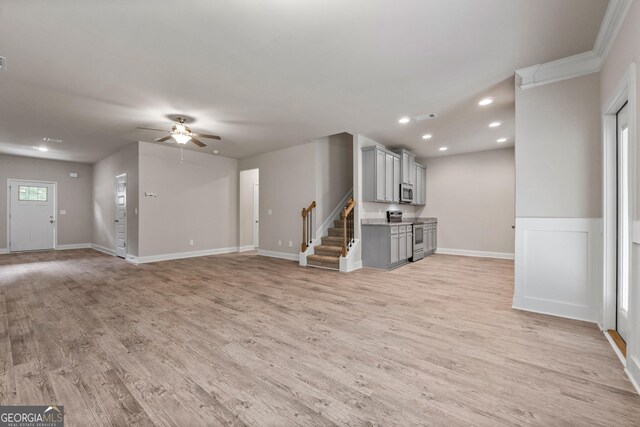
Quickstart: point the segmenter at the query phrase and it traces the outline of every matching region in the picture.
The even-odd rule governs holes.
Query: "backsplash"
[[[373,202],[362,202],[362,210],[360,216],[361,219],[375,219],[386,218],[386,210],[399,210],[403,211],[403,217],[417,217],[421,215],[424,208],[423,206],[415,206],[404,204],[389,204]]]

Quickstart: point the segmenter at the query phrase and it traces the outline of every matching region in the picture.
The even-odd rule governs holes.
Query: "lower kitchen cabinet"
[[[411,225],[394,225],[380,224],[372,225],[362,224],[362,252],[363,266],[384,269],[390,269],[408,262],[413,253],[413,237]]]

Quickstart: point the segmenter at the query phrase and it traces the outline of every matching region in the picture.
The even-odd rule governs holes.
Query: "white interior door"
[[[10,181],[9,225],[9,251],[21,251],[55,249],[55,183],[24,181]]]
[[[629,166],[630,158],[629,154],[628,121],[627,107],[626,105],[617,113],[617,132],[618,180],[617,199],[618,216],[617,275],[617,307],[616,330],[625,342],[627,342],[628,328],[629,289],[630,271],[631,240],[630,235],[631,231],[630,182]]]
[[[116,217],[115,221],[116,229],[116,255],[119,257],[126,258],[127,226],[127,218],[126,214],[127,198],[127,174],[123,174],[116,177]]]
[[[255,248],[259,248],[259,184],[254,184],[253,205],[253,217],[254,221],[253,238],[253,244]]]

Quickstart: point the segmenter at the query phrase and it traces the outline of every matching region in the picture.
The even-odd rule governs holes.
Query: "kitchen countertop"
[[[413,222],[416,221],[427,223],[437,222],[437,218],[429,217],[422,217],[418,218],[407,218],[400,222],[387,222],[386,218],[370,219],[364,219],[361,221],[361,225],[366,226],[400,226],[413,225]]]

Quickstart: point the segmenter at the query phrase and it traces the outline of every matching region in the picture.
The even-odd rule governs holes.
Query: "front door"
[[[10,251],[23,251],[55,249],[55,183],[24,181],[9,181],[10,199],[9,218],[10,224],[9,247]]]
[[[617,235],[618,239],[617,250],[617,305],[616,330],[622,339],[627,343],[628,327],[629,289],[631,245],[630,232],[631,228],[630,219],[631,212],[630,201],[630,182],[629,165],[630,159],[629,152],[628,123],[627,104],[617,113],[617,146],[618,166],[617,193],[618,225]]]
[[[115,221],[116,227],[116,255],[119,257],[126,258],[127,226],[127,218],[126,214],[127,196],[127,174],[123,174],[116,177],[116,217]]]

